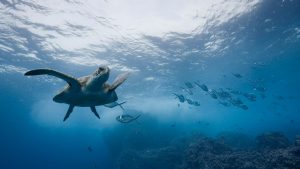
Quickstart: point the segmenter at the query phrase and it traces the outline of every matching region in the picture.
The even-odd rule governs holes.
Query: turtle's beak
[[[101,68],[100,66],[94,74],[96,76],[100,76],[106,74],[110,72],[110,69],[106,66],[101,66]]]

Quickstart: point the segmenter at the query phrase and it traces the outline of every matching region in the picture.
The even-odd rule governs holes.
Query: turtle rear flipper
[[[90,106],[91,110],[95,115],[99,120],[100,118],[100,117],[95,107],[96,106],[91,106],[91,108]]]
[[[70,115],[73,111],[74,105],[70,105],[66,114],[63,120],[64,121],[66,121],[69,117]]]

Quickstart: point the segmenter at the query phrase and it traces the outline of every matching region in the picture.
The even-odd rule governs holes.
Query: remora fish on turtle
[[[103,105],[106,107],[111,108],[118,106],[121,106],[119,107],[123,110],[125,110],[122,105],[127,102],[125,101],[120,103],[114,102],[107,104]]]
[[[122,123],[129,123],[137,119],[141,116],[140,114],[135,117],[131,116],[131,115],[126,114],[124,115],[120,115],[116,117],[116,120]]]
[[[119,75],[114,81],[111,85],[105,82],[109,79],[110,69],[106,66],[100,66],[94,73],[90,75],[78,78],[75,78],[69,75],[50,69],[37,69],[26,72],[24,76],[47,75],[54,76],[63,80],[68,83],[61,92],[54,96],[53,101],[58,103],[62,103],[69,104],[68,110],[63,120],[64,122],[69,117],[73,110],[74,106],[83,107],[90,107],[91,111],[95,114],[97,118],[101,118],[100,117],[96,110],[95,106],[110,104],[116,102],[118,99],[115,89],[123,83],[128,77],[129,73],[127,72]],[[114,107],[121,104],[115,103],[114,106],[109,105],[106,107]]]

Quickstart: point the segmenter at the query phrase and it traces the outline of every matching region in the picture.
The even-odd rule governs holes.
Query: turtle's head
[[[92,77],[94,81],[97,81],[99,83],[103,83],[107,81],[109,77],[110,69],[106,66],[101,66],[91,75],[94,77]]]

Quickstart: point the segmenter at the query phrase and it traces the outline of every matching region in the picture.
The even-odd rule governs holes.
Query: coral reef
[[[194,169],[198,168],[209,169],[296,169],[300,164],[300,158],[299,153],[300,147],[293,146],[286,148],[279,149],[267,151],[262,151],[264,152],[254,150],[250,151],[238,151],[226,152],[219,154],[212,154],[204,152],[200,150],[195,150],[196,147],[192,146],[186,153],[184,162],[183,163],[181,169]]]
[[[257,148],[260,150],[269,150],[281,148],[285,148],[289,146],[290,145],[289,141],[282,133],[276,132],[271,132],[269,133],[265,133],[259,136],[257,136],[256,140]]]
[[[202,136],[176,139],[176,141],[170,142],[170,145],[160,148],[137,150],[129,149],[125,150],[120,154],[116,168],[121,169],[154,169],[152,168],[161,169],[159,168],[166,169],[297,169],[300,165],[300,150],[299,139],[297,136],[294,145],[282,134],[277,132],[267,133],[257,136],[254,143],[257,144],[250,149],[242,149],[234,147],[234,143],[230,145],[226,144],[226,139],[232,141],[237,138],[237,135],[230,134],[225,136],[228,137],[233,135],[234,139],[230,139],[210,138]],[[221,138],[225,137],[223,133]]]
[[[228,132],[221,132],[217,137],[218,140],[229,146],[234,150],[247,150],[252,149],[255,145],[254,139],[251,137],[247,135],[242,133]]]

